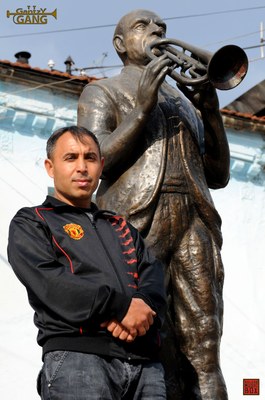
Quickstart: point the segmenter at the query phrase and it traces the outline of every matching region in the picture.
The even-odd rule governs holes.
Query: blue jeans
[[[43,367],[39,376],[39,390],[42,400],[117,400],[121,399],[128,400],[166,400],[166,392],[163,367],[160,363],[152,362],[137,363],[113,358],[105,358],[97,355],[65,351],[56,351],[45,354]]]

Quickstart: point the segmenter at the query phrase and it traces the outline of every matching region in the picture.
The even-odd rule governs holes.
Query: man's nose
[[[77,170],[81,172],[86,172],[87,170],[87,164],[85,159],[81,158],[77,160]]]
[[[163,33],[164,32],[162,27],[158,25],[154,22],[151,25],[151,27],[152,33],[157,35],[161,37],[162,37]]]

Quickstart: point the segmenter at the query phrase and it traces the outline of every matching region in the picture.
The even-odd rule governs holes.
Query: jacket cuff
[[[113,309],[115,314],[114,318],[116,318],[118,322],[121,322],[127,313],[128,310],[131,302],[131,298],[129,297],[127,297],[121,294],[116,293],[115,298],[113,304]]]
[[[138,292],[133,295],[133,298],[139,298],[143,300],[152,310],[156,312],[156,316],[154,319],[156,325],[159,329],[162,326],[163,320],[159,314],[158,310],[157,309],[154,305],[150,299],[150,298],[139,292]]]

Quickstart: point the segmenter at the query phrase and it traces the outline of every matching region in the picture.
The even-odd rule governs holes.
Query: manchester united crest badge
[[[79,240],[83,238],[84,234],[84,230],[83,229],[80,225],[72,223],[71,223],[63,226],[64,230],[71,238],[75,240]]]

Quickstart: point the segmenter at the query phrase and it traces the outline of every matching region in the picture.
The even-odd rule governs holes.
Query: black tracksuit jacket
[[[162,266],[148,251],[138,231],[121,217],[107,211],[99,210],[93,203],[90,209],[80,209],[66,204],[48,195],[43,204],[37,207],[22,208],[11,221],[9,233],[8,252],[9,261],[16,275],[27,289],[29,301],[35,312],[34,321],[38,329],[38,344],[43,347],[43,355],[48,351],[61,350],[83,352],[126,359],[151,359],[156,358],[160,343],[159,329],[164,317],[166,306]],[[133,343],[127,343],[115,338],[105,329],[100,328],[100,324],[113,318],[121,321],[126,314],[132,297],[142,298],[157,314],[155,322],[145,336],[137,337]]]

